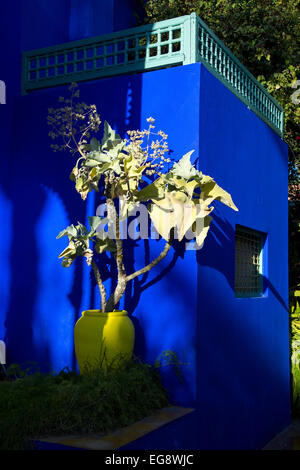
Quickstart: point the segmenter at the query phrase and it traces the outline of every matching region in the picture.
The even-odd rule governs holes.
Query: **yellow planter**
[[[100,368],[107,369],[108,367],[117,368],[121,366],[127,361],[131,359],[134,345],[134,327],[132,322],[124,310],[104,313],[99,310],[87,310],[82,312],[82,316],[77,322],[74,329],[74,334],[75,352],[79,367],[80,373],[91,369]]]

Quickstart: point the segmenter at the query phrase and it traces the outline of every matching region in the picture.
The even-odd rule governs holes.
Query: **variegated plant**
[[[161,131],[154,133],[154,118],[148,118],[149,128],[143,131],[128,131],[129,139],[122,139],[105,121],[104,126],[104,134],[101,142],[94,137],[90,139],[90,133],[98,129],[100,121],[94,106],[90,107],[82,103],[74,109],[73,100],[79,94],[74,86],[71,99],[65,101],[65,107],[49,111],[49,123],[52,128],[51,137],[63,137],[63,147],[80,154],[70,177],[74,181],[76,189],[84,201],[89,192],[103,188],[107,212],[107,218],[95,216],[89,217],[90,229],[79,223],[68,227],[56,237],[69,236],[69,245],[60,255],[64,267],[69,267],[77,256],[86,257],[87,264],[92,266],[100,293],[102,311],[112,311],[123,296],[128,282],[149,271],[165,257],[170,249],[174,238],[182,241],[188,232],[192,232],[197,244],[201,246],[209,230],[213,201],[218,200],[234,210],[238,210],[229,193],[224,190],[210,177],[197,170],[190,160],[193,150],[187,153],[169,169],[170,159],[164,156],[168,153],[167,136]],[[136,206],[142,203],[146,205],[150,217],[156,230],[166,242],[163,250],[158,257],[141,269],[129,275],[126,271],[123,258],[123,243],[120,233],[120,221],[128,218]],[[93,257],[94,252],[100,254],[109,250],[114,256],[118,271],[117,285],[108,299],[100,271]],[[98,228],[107,224],[111,235],[106,231]],[[82,124],[86,119],[86,127]]]

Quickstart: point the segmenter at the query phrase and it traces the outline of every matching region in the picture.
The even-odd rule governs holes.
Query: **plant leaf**
[[[101,254],[105,251],[115,252],[116,250],[116,245],[114,241],[114,240],[111,239],[107,237],[108,238],[102,239],[98,238],[97,242],[95,244],[95,250],[100,254]]]
[[[129,217],[133,210],[139,206],[139,203],[132,201],[127,201],[121,198],[120,199],[120,221],[127,219]]]
[[[76,181],[76,178],[79,172],[77,167],[75,166],[72,170],[71,175],[70,173],[70,178],[72,181]]]
[[[76,247],[74,242],[72,241],[70,241],[69,245],[64,249],[58,257],[58,258],[69,257],[76,254]]]
[[[164,189],[165,184],[163,178],[159,178],[139,191],[136,196],[138,201],[143,202],[145,202],[149,200],[156,200],[164,198],[165,192],[165,187]]]
[[[202,246],[207,235],[209,230],[211,221],[212,221],[212,217],[208,216],[205,217],[200,219],[198,217],[194,223],[192,227],[192,231],[194,232],[196,238],[196,242],[200,248]]]
[[[92,138],[90,141],[90,147],[91,147],[93,151],[99,151],[100,149],[100,145],[99,141],[95,138]]]
[[[183,190],[191,197],[192,197],[195,190],[200,185],[199,180],[194,178],[190,181],[186,181],[186,180],[178,176],[175,176],[171,173],[168,177],[167,181],[177,188],[179,190]]]
[[[121,138],[120,137],[111,127],[106,120],[104,123],[104,133],[103,138],[101,142],[101,148],[107,150],[109,150],[121,142]]]
[[[179,241],[181,241],[196,219],[199,209],[192,199],[187,196],[183,191],[173,191],[169,193],[166,193],[166,198],[159,200],[153,200],[154,204],[150,206],[149,210],[150,216],[157,231],[164,239],[168,240],[169,238],[171,229],[174,228],[177,230],[177,236]]]
[[[230,194],[224,190],[210,177],[205,177],[210,179],[206,182],[200,184],[201,190],[201,194],[200,198],[202,201],[206,201],[207,205],[208,205],[215,200],[218,200],[232,209],[238,212],[238,209],[234,203]]]
[[[151,204],[148,208],[149,214],[155,228],[160,235],[168,242],[170,238],[170,233],[175,224],[174,215],[172,211],[163,209],[156,204]]]
[[[93,217],[88,216],[89,223],[92,229],[92,230],[96,231],[96,230],[105,220],[104,218],[97,216],[91,216]]]
[[[188,180],[193,177],[196,176],[197,172],[196,168],[191,164],[190,159],[191,156],[194,151],[194,149],[186,154],[176,163],[174,163],[171,173],[176,176],[178,176],[186,180]]]
[[[73,224],[70,226],[69,226],[65,229],[60,232],[56,238],[57,239],[58,239],[64,236],[75,237],[77,236],[77,231]]]

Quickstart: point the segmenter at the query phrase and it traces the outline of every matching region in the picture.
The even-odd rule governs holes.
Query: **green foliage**
[[[299,40],[300,22],[300,0],[294,0],[148,0],[146,3],[140,0],[139,7],[139,23],[150,23],[188,14],[195,12],[225,44],[281,105],[284,110],[284,138],[289,146],[289,276],[291,288],[295,288],[300,282],[300,248],[299,244],[300,208],[299,196],[300,132],[300,44]]]
[[[69,245],[63,251],[59,256],[59,258],[63,258],[62,265],[65,267],[70,267],[74,260],[79,256],[86,257],[87,264],[90,265],[92,260],[93,252],[89,247],[90,245],[90,241],[95,241],[96,231],[100,225],[105,223],[106,219],[96,216],[88,217],[91,228],[88,232],[87,228],[83,225],[79,221],[77,226],[72,225],[60,232],[56,238],[58,239],[64,236],[68,236],[69,240]],[[98,242],[105,242],[97,238]],[[110,242],[110,249],[112,249],[112,245]],[[108,240],[106,243],[108,244]]]
[[[107,122],[101,146],[95,138],[90,146],[98,149],[87,154],[86,161],[81,159],[80,175],[85,174],[85,168],[90,159],[90,153],[93,154],[93,169],[100,174],[109,175],[110,181],[110,191],[114,196],[119,197],[126,194],[124,217],[128,216],[133,208],[140,202],[150,202],[149,209],[149,214],[157,231],[167,242],[170,238],[172,229],[176,229],[179,241],[181,241],[189,229],[193,230],[196,241],[200,240],[202,244],[207,233],[211,217],[207,217],[213,209],[210,205],[216,198],[233,209],[238,210],[228,193],[218,186],[211,177],[204,175],[191,164],[190,158],[193,151],[189,152],[173,165],[172,169],[165,174],[161,174],[154,182],[141,189],[139,185],[145,181],[141,179],[146,167],[147,159],[139,146],[135,146],[135,154],[131,147],[114,134]],[[90,217],[91,228],[89,232],[81,224],[76,227],[71,226],[61,232],[57,238],[67,234],[70,241],[68,247],[58,256],[63,259],[63,267],[69,267],[77,256],[86,256],[88,264],[91,264],[92,253],[89,247],[89,241],[96,241],[95,250],[101,254],[104,250],[115,251],[115,244],[103,231],[104,237],[100,238],[95,232],[98,226],[103,222],[101,218]],[[202,224],[196,224],[197,221],[206,217],[205,231]],[[109,162],[104,161],[102,155],[109,159]],[[76,189],[81,195],[85,199],[81,192],[76,185]],[[201,195],[195,192],[201,188]],[[88,192],[95,188],[89,188]],[[130,183],[133,178],[134,184]]]
[[[300,297],[294,297],[296,302],[292,308],[291,317],[291,362],[293,381],[293,407],[292,407],[294,415],[300,418],[300,310],[299,301]],[[299,295],[300,291],[298,290],[297,294]]]
[[[151,414],[157,409],[169,405],[166,393],[161,384],[160,378],[156,369],[135,359],[120,370],[94,370],[82,376],[64,369],[58,375],[44,374],[30,370],[21,370],[19,366],[13,364],[8,370],[8,378],[0,383],[0,450],[8,449],[13,450],[24,449],[29,444],[29,439],[40,438],[50,435],[57,435],[83,433],[106,433],[135,422]]]
[[[72,83],[69,88],[71,94],[69,98],[61,97],[58,99],[63,105],[57,108],[49,108],[48,111],[47,122],[50,127],[49,136],[54,140],[59,137],[62,142],[59,144],[52,144],[51,146],[54,151],[62,151],[67,149],[73,154],[75,154],[83,148],[87,144],[87,140],[90,136],[92,132],[98,132],[100,123],[100,118],[95,105],[87,105],[86,103],[77,101],[79,97],[79,91],[76,83]],[[77,134],[80,137],[77,139]]]
[[[299,162],[300,154],[299,150],[300,138],[300,101],[297,102],[293,97],[295,90],[295,85],[299,90],[300,88],[297,84],[297,78],[300,79],[300,66],[299,64],[295,66],[291,65],[289,66],[281,72],[275,73],[267,80],[264,76],[259,76],[258,78],[261,83],[274,98],[280,103],[284,110],[285,125],[284,132],[284,137],[290,148],[289,169],[289,181],[290,185],[289,192],[289,196],[291,200],[295,200],[299,199],[299,193],[295,189],[294,185],[299,183]]]
[[[262,74],[269,78],[273,73],[283,69],[290,65],[298,65],[300,61],[300,55],[298,38],[300,22],[299,11],[300,0],[183,0],[147,0],[145,10],[146,18],[140,18],[140,22],[154,22],[196,12],[199,16],[244,64],[255,76]]]
[[[164,367],[171,367],[175,373],[178,379],[182,384],[184,381],[182,373],[182,366],[189,366],[189,363],[184,362],[180,361],[177,355],[174,351],[170,350],[166,350],[161,353],[158,357],[154,363],[154,369],[158,369],[159,370]]]
[[[299,183],[297,186],[295,183],[297,194],[298,200],[293,199],[289,203],[289,281],[290,289],[295,290],[300,284],[300,219],[300,211],[299,188]]]
[[[190,160],[191,154],[195,151],[190,151],[180,159],[180,161],[174,164],[173,169],[173,175],[188,180],[193,177],[197,176],[197,172],[193,165],[191,164]]]
[[[61,148],[79,156],[69,178],[75,183],[75,189],[85,201],[88,194],[101,188],[106,204],[107,218],[89,217],[90,230],[81,224],[69,226],[58,234],[57,239],[67,235],[70,242],[59,256],[64,267],[70,267],[77,256],[85,257],[88,265],[92,265],[101,296],[102,309],[114,307],[124,293],[128,279],[124,265],[122,242],[119,231],[119,221],[128,218],[134,209],[144,202],[157,232],[166,240],[169,250],[175,233],[180,242],[190,231],[198,244],[202,245],[207,234],[211,220],[210,214],[213,209],[212,202],[219,200],[234,210],[238,210],[228,193],[218,186],[213,179],[197,170],[190,160],[193,149],[170,167],[171,160],[165,155],[169,152],[166,134],[162,131],[155,132],[154,120],[151,116],[147,119],[149,127],[143,130],[126,131],[130,139],[122,139],[105,120],[101,142],[92,134],[97,132],[100,120],[95,106],[80,103],[78,108],[76,99],[80,97],[76,85],[72,83],[70,100],[61,99],[63,106],[49,111],[50,136],[64,140]],[[112,295],[106,303],[106,293],[99,270],[93,259],[94,250],[100,255],[107,251],[113,253],[117,264],[119,284],[116,288],[117,296]],[[148,272],[155,264],[150,264],[145,267]],[[104,230],[104,225],[108,225],[108,232]],[[133,274],[138,275],[139,271]]]
[[[149,208],[149,213],[155,227],[158,232],[164,239],[169,240],[172,229],[176,229],[178,239],[180,242],[190,229],[200,247],[207,234],[211,217],[208,216],[212,212],[213,208],[210,204],[216,199],[237,211],[238,209],[234,204],[229,194],[217,185],[213,179],[199,171],[190,163],[190,158],[193,150],[182,157],[178,162],[174,163],[173,168],[166,174],[161,176],[155,183],[161,190],[160,198],[150,197],[151,204]]]
[[[300,21],[300,0],[169,0],[148,0],[144,9],[144,16],[140,14],[139,23],[150,23],[196,12],[200,17],[248,69],[254,76],[258,78],[283,107],[285,114],[285,138],[293,150],[290,154],[290,176],[293,181],[295,174],[295,165],[299,166],[300,129],[299,120],[299,105],[293,104],[291,97],[294,91],[291,86],[296,77],[300,79],[299,69],[300,59],[300,45],[299,41]],[[140,0],[140,12],[143,8],[144,2]]]

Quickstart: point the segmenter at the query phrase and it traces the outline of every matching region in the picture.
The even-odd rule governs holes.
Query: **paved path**
[[[300,450],[300,419],[294,419],[289,427],[284,430],[265,446],[263,450]]]

